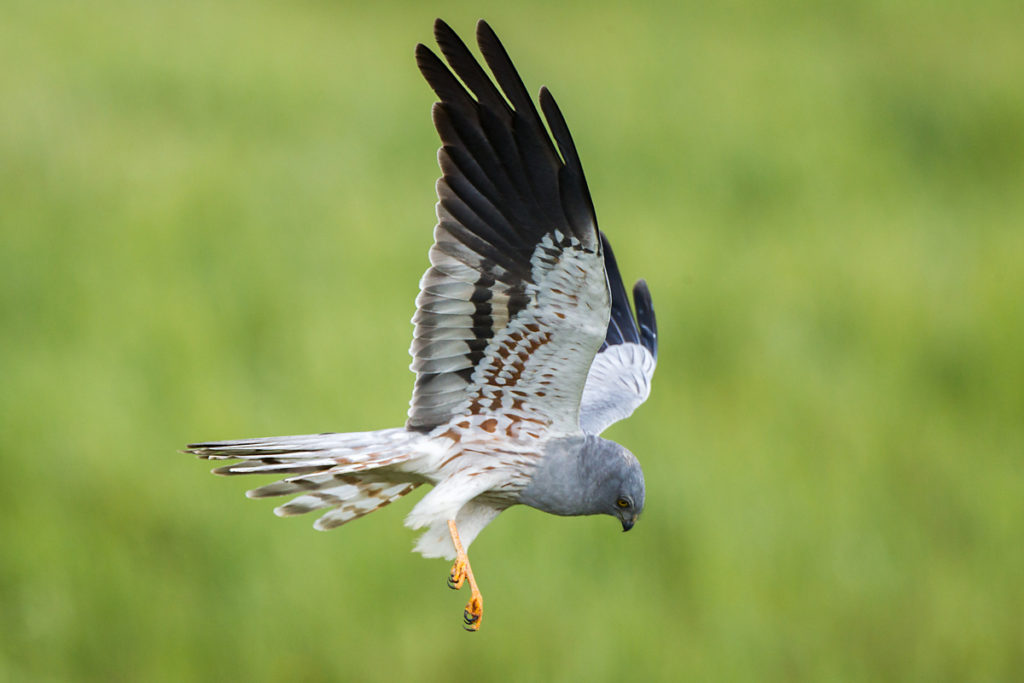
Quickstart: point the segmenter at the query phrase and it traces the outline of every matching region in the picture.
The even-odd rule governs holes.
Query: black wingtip
[[[454,31],[446,21],[439,17],[435,19],[433,26],[435,38],[445,33],[454,33]]]
[[[422,43],[417,43],[414,50],[415,60],[422,73],[425,63],[431,58],[428,56],[433,54],[429,47]]]
[[[496,34],[490,25],[485,19],[482,18],[477,21],[475,29],[478,42],[486,40],[492,40],[500,44]]]
[[[546,86],[542,86],[539,91],[538,99],[541,105],[541,109],[554,137],[561,155],[566,164],[572,167],[574,171],[581,172],[581,166],[576,148],[567,124],[561,111],[554,97]]]
[[[640,343],[640,337],[634,321],[632,308],[611,245],[605,234],[601,232],[605,269],[608,281],[611,298],[611,308],[609,320],[609,325],[604,344],[606,346],[631,342]]]
[[[641,279],[636,282],[633,289],[633,296],[636,307],[637,320],[639,324],[641,342],[651,353],[655,360],[657,360],[658,337],[657,328],[657,323],[650,291],[645,280]]]
[[[533,126],[539,138],[550,147],[552,143],[544,130],[535,106],[507,50],[497,35],[487,22],[481,19],[477,24],[476,38],[478,46],[498,85],[514,108]]]

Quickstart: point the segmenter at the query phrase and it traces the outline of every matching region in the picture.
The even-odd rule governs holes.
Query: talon
[[[472,592],[471,597],[464,610],[463,620],[465,624],[464,628],[469,631],[476,631],[480,628],[483,613],[482,598],[464,549],[459,538],[454,520],[449,520],[448,524],[457,559],[453,565],[448,578],[448,585],[454,589],[462,588],[464,581],[468,581]]]
[[[466,605],[463,616],[465,624],[464,628],[469,631],[475,631],[479,630],[482,620],[482,615],[483,611],[482,604],[482,598],[478,595],[474,595]]]
[[[463,585],[466,578],[466,564],[460,560],[456,560],[447,579],[447,585],[454,590],[459,590]]]

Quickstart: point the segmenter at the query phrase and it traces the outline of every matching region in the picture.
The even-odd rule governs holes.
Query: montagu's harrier
[[[467,580],[473,593],[463,615],[468,629],[480,628],[483,602],[465,551],[473,540],[502,510],[520,503],[557,515],[609,514],[627,531],[643,510],[645,490],[641,465],[625,447],[597,436],[610,424],[628,416],[648,397],[657,354],[656,322],[648,289],[642,280],[635,285],[636,320],[607,238],[599,231],[581,163],[562,114],[546,87],[538,95],[543,121],[502,44],[486,22],[477,25],[477,41],[497,86],[450,27],[438,19],[434,35],[448,66],[422,43],[415,48],[418,67],[440,100],[433,108],[433,120],[442,141],[436,224],[429,268],[421,280],[411,353],[417,378],[405,427],[368,432],[319,434],[190,444],[186,451],[211,460],[241,460],[215,469],[216,474],[277,474],[286,478],[248,492],[250,498],[299,495],[274,510],[281,517],[326,509],[313,526],[324,531],[384,507],[422,484],[434,485],[406,517],[409,528],[426,528],[415,549],[425,556],[455,559],[448,583],[458,589]]]

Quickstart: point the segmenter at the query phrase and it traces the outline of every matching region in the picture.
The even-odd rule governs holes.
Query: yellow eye
[[[630,503],[624,498],[618,498],[617,503],[618,507],[622,508],[626,508],[630,506]]]

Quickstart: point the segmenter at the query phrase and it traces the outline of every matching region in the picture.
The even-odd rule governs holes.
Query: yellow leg
[[[483,611],[482,602],[482,596],[479,590],[466,553],[461,543],[454,520],[449,520],[448,524],[453,544],[456,550],[457,557],[449,575],[448,582],[449,587],[457,590],[463,586],[464,581],[468,580],[472,595],[464,610],[465,630],[475,631],[479,630],[482,620]]]

